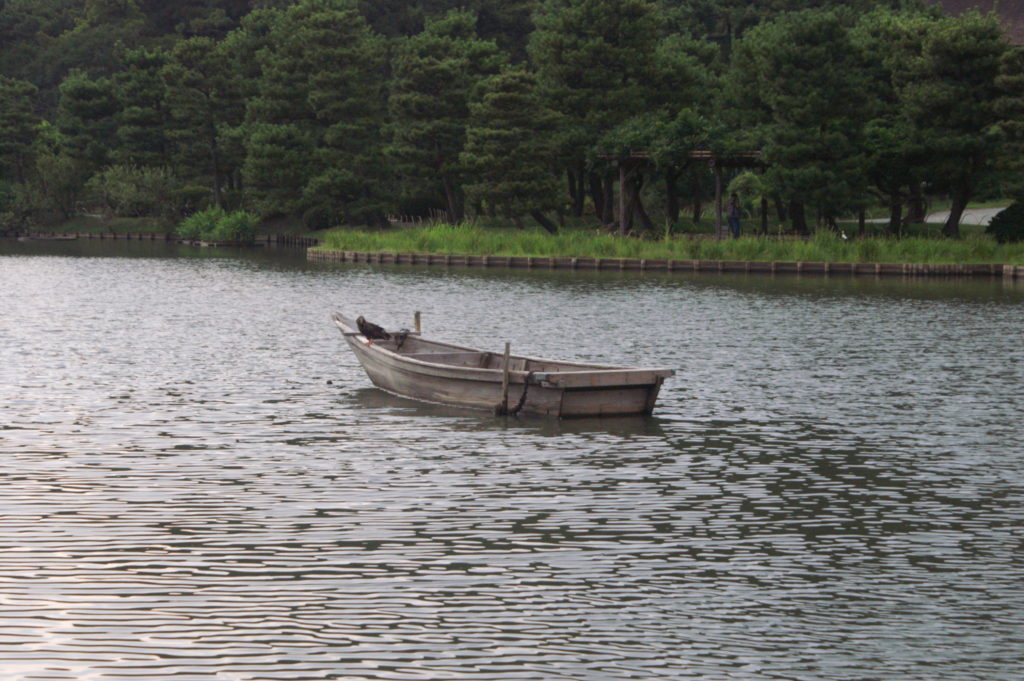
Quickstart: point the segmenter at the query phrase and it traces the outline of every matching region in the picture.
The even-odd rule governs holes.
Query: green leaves
[[[734,61],[727,76],[726,106],[740,114],[733,119],[757,126],[768,168],[765,177],[777,193],[792,200],[815,206],[830,217],[851,206],[864,187],[861,133],[868,106],[867,83],[849,34],[850,17],[835,10],[809,10],[782,16],[751,30],[736,44]]]
[[[228,212],[218,206],[213,206],[203,211],[193,214],[181,222],[177,228],[177,233],[182,239],[239,244],[252,243],[255,237],[255,229],[258,221],[255,215],[242,211],[236,211]]]
[[[377,192],[383,172],[379,163],[383,109],[384,50],[382,41],[371,32],[353,0],[304,0],[269,18],[267,37],[255,54],[261,70],[255,95],[248,101],[245,126],[246,160],[242,171],[255,206],[263,215],[296,214],[321,204],[342,214],[375,210]]]
[[[535,76],[524,69],[510,69],[485,79],[478,88],[478,94],[470,106],[470,117],[465,148],[459,157],[470,178],[466,186],[467,196],[474,201],[486,201],[503,215],[514,217],[537,210],[549,209],[557,205],[557,179],[552,172],[553,146],[551,133],[558,127],[559,116],[544,105]]]
[[[32,109],[32,99],[37,91],[34,85],[28,82],[0,75],[0,163],[8,172],[12,172],[19,182],[24,182],[26,155],[37,133],[39,119]]]
[[[386,151],[407,182],[411,194],[417,186],[427,188],[440,184],[451,220],[460,221],[464,213],[461,186],[466,173],[459,157],[465,146],[471,94],[483,78],[497,72],[503,60],[495,44],[475,37],[476,16],[472,13],[453,11],[427,24],[421,34],[401,40],[395,47],[391,91],[388,102],[391,142]]]

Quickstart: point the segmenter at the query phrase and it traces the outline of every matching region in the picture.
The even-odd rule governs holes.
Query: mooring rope
[[[524,380],[524,388],[516,406],[512,409],[507,413],[514,416],[517,415],[524,405],[526,400],[530,381],[532,379],[534,372],[530,371],[527,374]]]

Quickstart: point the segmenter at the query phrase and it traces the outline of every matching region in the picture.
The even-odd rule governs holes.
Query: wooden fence
[[[936,276],[953,277],[989,277],[1024,278],[1024,266],[996,264],[900,264],[878,263],[788,262],[607,258],[419,254],[413,253],[374,253],[320,250],[316,248],[307,250],[307,256],[310,261],[457,267],[506,268],[561,270],[742,273],[893,276],[916,277]]]

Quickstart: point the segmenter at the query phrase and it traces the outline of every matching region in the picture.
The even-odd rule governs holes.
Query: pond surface
[[[996,281],[925,281],[488,271],[306,264],[301,252],[225,253],[146,244],[1,242],[0,251],[0,680],[529,679],[766,679],[1019,680],[1024,666],[1024,286]],[[425,332],[442,340],[558,358],[673,367],[653,418],[570,422],[504,418],[402,400],[373,389],[328,318],[335,309],[398,328],[422,310]]]

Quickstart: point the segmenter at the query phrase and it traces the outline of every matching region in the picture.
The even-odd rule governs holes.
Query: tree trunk
[[[760,230],[762,235],[768,235],[768,222],[769,204],[767,196],[762,196],[760,204],[760,223],[761,221]]]
[[[864,209],[860,209],[858,212],[858,236],[862,238],[866,236],[866,215]]]
[[[582,217],[585,203],[585,196],[584,183],[586,172],[581,164],[576,170],[570,169],[567,173],[572,210],[572,214],[577,217]]]
[[[793,228],[796,233],[804,236],[809,234],[807,226],[805,211],[803,203],[796,199],[791,199],[789,203],[788,212],[789,212]]]
[[[601,215],[601,220],[603,225],[608,225],[614,223],[615,219],[614,210],[614,178],[610,172],[603,177],[602,186],[602,193],[604,198]]]
[[[551,234],[556,234],[558,231],[558,226],[545,216],[541,211],[534,210],[529,213],[545,230]]]
[[[588,177],[590,192],[595,212],[595,217],[600,221],[604,221],[604,209],[605,197],[600,176],[595,173],[591,172]]]
[[[524,230],[525,228],[521,218],[518,214],[511,214],[511,219],[516,228],[520,230]]]
[[[926,206],[924,197],[922,193],[920,184],[913,182],[910,186],[906,219],[906,224],[924,224],[926,217]]]
[[[723,185],[721,168],[717,164],[713,164],[715,183],[715,238],[720,239],[724,237],[723,223],[722,219],[723,215],[723,199],[722,195]]]
[[[633,213],[638,219],[646,232],[652,232],[654,229],[654,225],[643,205],[641,194],[643,183],[643,176],[637,172],[631,179],[630,183],[632,187],[631,191],[632,195]]]
[[[442,176],[442,180],[445,193],[446,202],[447,206],[448,220],[453,225],[461,222],[463,217],[462,214],[461,206],[456,195],[455,190],[447,176]]]
[[[632,198],[630,194],[631,184],[627,178],[627,172],[621,160],[619,163],[619,186],[618,207],[619,235],[623,237],[632,226]]]
[[[784,223],[788,221],[788,215],[786,207],[781,197],[779,196],[774,196],[774,201],[776,212],[780,223]]]
[[[666,217],[671,224],[675,224],[678,220],[680,211],[677,183],[678,170],[674,167],[667,169],[665,176],[666,210]]]
[[[692,212],[692,222],[695,224],[699,223],[702,215],[703,209],[702,199],[699,195],[695,195],[692,200],[692,204],[691,208]]]
[[[569,197],[569,203],[574,213],[577,203],[577,183],[573,169],[566,169],[566,178]]]
[[[952,201],[950,209],[950,214],[942,230],[943,236],[960,239],[960,235],[959,224],[971,196],[970,190],[962,190],[954,193],[952,197]]]
[[[219,150],[217,139],[217,132],[212,122],[210,120],[207,132],[211,161],[213,180],[213,191],[215,203],[218,207],[223,207],[223,200],[221,188],[222,179],[221,178]]]
[[[896,236],[900,234],[902,223],[901,214],[902,216],[902,197],[898,194],[894,193],[890,195],[890,216],[888,230],[892,235]]]

